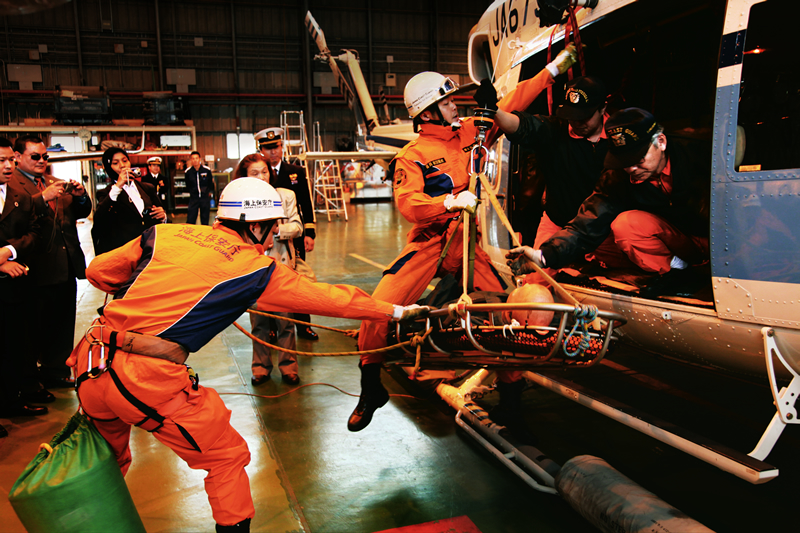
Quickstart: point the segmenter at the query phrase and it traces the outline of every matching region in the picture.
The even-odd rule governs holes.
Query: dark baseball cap
[[[653,115],[641,108],[627,108],[614,113],[606,122],[604,126],[609,141],[609,149],[604,162],[606,168],[620,169],[635,165],[644,157],[650,147],[653,134],[657,130],[658,126]]]
[[[559,106],[556,111],[556,115],[560,118],[568,120],[581,121],[587,119],[606,103],[608,93],[605,86],[602,81],[594,77],[585,76],[576,78],[567,82],[564,103]]]

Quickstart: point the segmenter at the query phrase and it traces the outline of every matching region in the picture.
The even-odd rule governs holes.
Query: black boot
[[[361,388],[362,390],[358,404],[348,420],[348,429],[353,432],[359,431],[365,428],[371,422],[374,411],[386,404],[389,399],[389,394],[383,386],[380,380],[380,373],[382,365],[379,363],[375,363],[363,365],[359,362],[359,367],[361,370]]]
[[[248,518],[234,525],[225,526],[216,524],[216,533],[250,533],[250,523],[252,519]]]
[[[498,380],[496,388],[499,394],[499,402],[489,413],[490,419],[497,424],[503,426],[518,440],[525,444],[535,446],[538,440],[528,427],[523,418],[521,397],[526,385],[526,381],[522,379],[511,383],[506,383]]]

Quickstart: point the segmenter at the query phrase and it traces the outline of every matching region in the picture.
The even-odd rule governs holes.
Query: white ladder
[[[308,151],[307,137],[304,119],[303,111],[282,111],[280,124],[283,131],[283,156],[286,161],[292,164],[304,165],[304,161],[300,160],[300,155]]]
[[[343,212],[346,222],[348,219],[347,210],[338,160],[320,160],[314,162],[314,200],[317,212],[325,212],[330,223],[332,213],[338,216]],[[316,151],[323,152],[319,122],[314,122],[314,145]]]

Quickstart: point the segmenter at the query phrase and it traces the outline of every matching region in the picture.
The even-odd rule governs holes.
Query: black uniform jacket
[[[68,282],[71,265],[75,277],[85,280],[85,257],[80,244],[76,224],[76,220],[88,217],[92,209],[92,203],[88,195],[81,197],[65,194],[53,201],[56,211],[55,213],[50,204],[44,201],[41,192],[32,180],[16,169],[12,178],[32,199],[41,225],[41,243],[30,262],[31,275],[39,286]],[[45,173],[44,177],[45,187],[61,180]]]
[[[141,215],[126,192],[122,191],[115,202],[109,198],[110,186],[97,193],[98,205],[95,214],[92,235],[96,255],[115,249],[140,236],[144,230],[155,225],[159,222],[148,215]],[[134,182],[144,203],[145,212],[154,206],[163,207],[156,194],[155,189],[151,184]]]
[[[608,149],[608,140],[604,137],[593,143],[584,138],[570,137],[568,121],[559,118],[515,112],[521,120],[517,132],[507,135],[509,140],[533,151],[536,155],[537,166],[545,180],[545,190],[544,209],[551,221],[555,224],[563,227],[576,216],[583,201],[591,195],[603,171],[604,160]]]
[[[294,192],[297,200],[298,208],[304,223],[304,235],[314,239],[316,238],[315,230],[316,228],[313,204],[305,169],[301,166],[290,164],[284,160],[281,163],[275,186],[288,189]],[[300,257],[305,258],[303,239],[304,238],[300,237],[294,240],[295,247],[301,252]]]
[[[620,213],[630,210],[640,210],[652,213],[662,218],[687,235],[705,237],[709,235],[709,213],[711,152],[709,143],[667,135],[667,155],[671,164],[672,190],[670,196],[648,182],[632,185],[627,173],[622,170],[605,169],[592,195],[583,202],[577,215],[567,226],[544,243],[541,248],[547,267],[560,268],[577,260],[598,247],[611,232],[611,224]]]
[[[40,241],[40,228],[32,198],[12,179],[7,183],[5,204],[0,217],[0,247],[13,246],[17,254],[16,261],[27,265],[35,251]],[[3,275],[0,279],[0,302],[7,303],[17,302],[24,298],[30,298],[33,287],[32,277],[28,275],[13,278]],[[14,312],[12,308],[7,312]]]
[[[213,173],[208,167],[201,165],[197,171],[191,165],[185,172],[185,178],[186,188],[190,195],[191,200],[202,199],[206,200],[210,199],[213,194],[214,183],[213,178]]]

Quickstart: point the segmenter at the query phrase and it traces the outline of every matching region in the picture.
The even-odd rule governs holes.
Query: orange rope
[[[248,309],[247,312],[254,314],[291,322],[302,325],[338,332],[347,335],[350,333],[348,330],[344,330],[303,321],[298,320],[293,318],[272,314],[261,311],[250,309]]]
[[[333,352],[325,353],[303,352],[288,349],[274,345],[262,340],[243,328],[238,322],[234,322],[233,325],[252,340],[272,349],[297,355],[320,357],[324,357],[347,356],[387,352],[406,345],[419,346],[431,332],[432,328],[425,332],[422,336],[416,335],[407,341],[393,345],[369,350],[350,352]],[[283,317],[276,317],[282,320]]]

